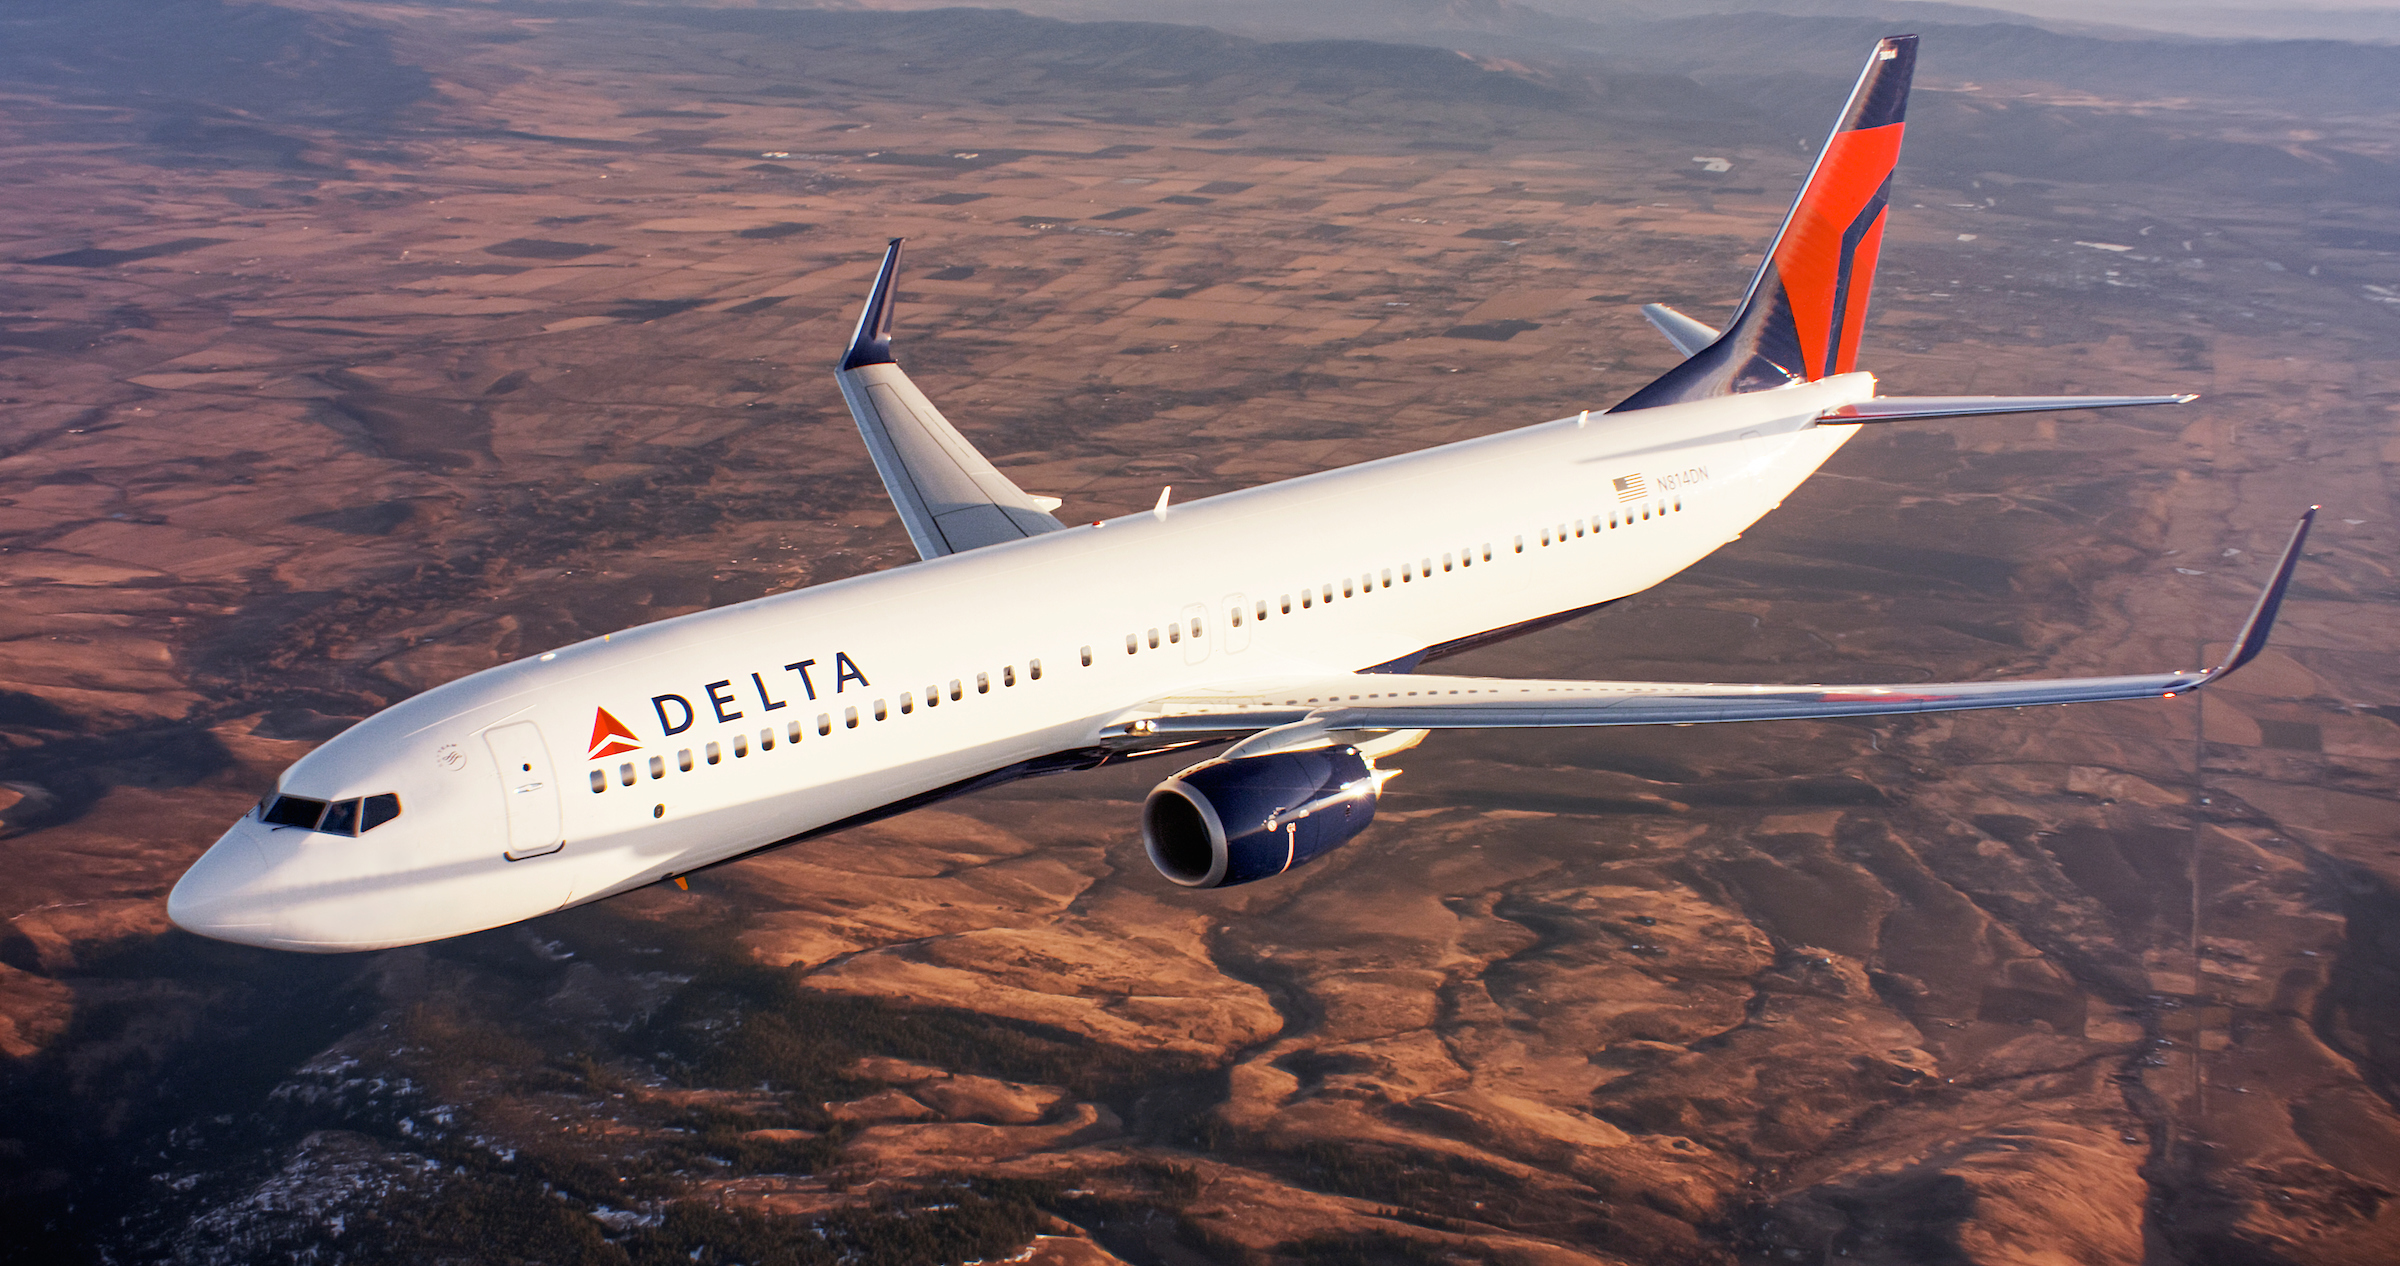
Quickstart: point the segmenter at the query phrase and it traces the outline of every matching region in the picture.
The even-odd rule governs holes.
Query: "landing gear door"
[[[564,847],[560,800],[549,756],[536,724],[527,720],[487,730],[485,738],[500,773],[508,831],[508,847],[503,855],[513,862],[554,852]]]

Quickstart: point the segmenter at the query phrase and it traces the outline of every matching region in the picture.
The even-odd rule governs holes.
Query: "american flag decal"
[[[1643,499],[1648,493],[1643,475],[1637,474],[1613,478],[1611,482],[1620,502],[1633,502]]]

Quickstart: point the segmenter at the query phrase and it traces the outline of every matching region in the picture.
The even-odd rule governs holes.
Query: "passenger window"
[[[775,746],[775,739],[773,727],[762,728],[759,734],[759,751],[771,751]]]
[[[1126,651],[1128,655],[1136,654],[1139,648],[1138,641],[1138,634],[1130,633],[1126,637]]]
[[[1442,559],[1442,568],[1445,573],[1453,571],[1453,559],[1451,555],[1445,554]]]
[[[1324,601],[1329,603],[1334,600],[1334,587],[1329,583],[1323,586],[1322,592]]]
[[[1203,627],[1201,618],[1195,617],[1189,621],[1189,629],[1191,636],[1197,638],[1202,635]]]
[[[1585,534],[1585,527],[1583,519],[1576,519],[1573,524],[1574,536],[1581,539]]]
[[[1300,600],[1300,604],[1303,609],[1312,609],[1314,596],[1312,591],[1303,591]]]
[[[1481,560],[1487,562],[1492,561],[1492,548],[1488,542],[1481,547]]]
[[[590,771],[589,778],[591,791],[596,794],[603,792],[607,784],[605,772],[598,769]]]
[[[900,697],[900,712],[904,715],[912,714],[914,710],[913,698],[909,692],[903,692]]]
[[[680,749],[677,753],[677,765],[679,770],[683,772],[690,772],[694,764],[693,753],[691,749]]]
[[[1028,670],[1030,679],[1038,681],[1042,675],[1042,667],[1040,659],[1036,658],[1029,661]]]
[[[1147,645],[1154,650],[1160,646],[1160,631],[1156,628],[1151,628],[1147,633]]]
[[[1387,589],[1391,587],[1393,582],[1392,577],[1392,572],[1388,569],[1384,569],[1381,574],[1381,581],[1382,587]]]
[[[941,701],[941,695],[938,685],[927,687],[924,693],[924,701],[927,708],[937,707]]]
[[[976,693],[981,694],[988,694],[990,689],[990,683],[988,674],[979,672],[976,676]]]
[[[1003,668],[1002,673],[1002,684],[1007,687],[1012,687],[1016,684],[1016,675],[1014,667],[1010,665]]]
[[[873,718],[879,722],[888,719],[886,701],[879,698],[873,701],[872,708]]]
[[[745,758],[749,753],[746,734],[736,734],[731,738],[732,753],[737,758]]]
[[[829,713],[819,714],[816,720],[817,731],[821,737],[829,735],[832,728],[832,719]]]
[[[654,780],[663,778],[665,773],[665,762],[662,756],[652,756],[648,758],[648,775]]]
[[[1179,643],[1181,639],[1181,624],[1170,624],[1167,628],[1167,640],[1171,643]]]
[[[1080,655],[1081,666],[1090,667],[1093,662],[1093,655],[1092,648],[1087,644],[1081,648]]]
[[[951,679],[948,688],[948,696],[950,700],[955,701],[962,699],[963,695],[962,682],[958,679]]]
[[[1472,549],[1462,550],[1459,556],[1461,567],[1471,567],[1474,560]]]
[[[313,829],[323,816],[327,806],[326,802],[294,796],[279,796],[261,819],[269,825],[298,827]]]
[[[844,727],[854,729],[859,725],[859,713],[855,706],[845,707],[844,716]]]
[[[1243,626],[1244,622],[1243,612],[1237,607],[1230,610],[1230,620],[1232,627],[1239,628]]]
[[[636,778],[635,764],[626,761],[619,766],[619,780],[622,785],[629,786],[634,785]]]
[[[1547,547],[1550,543],[1550,535],[1547,527],[1540,532],[1539,541],[1543,547]]]
[[[356,835],[356,824],[360,803],[355,799],[332,803],[317,828],[319,831],[343,835]]]
[[[1268,603],[1264,600],[1259,600],[1256,605],[1256,615],[1257,619],[1262,620],[1268,618]]]
[[[1413,579],[1413,570],[1410,565],[1404,564],[1401,570],[1401,579],[1402,583],[1411,583]]]
[[[1514,538],[1514,552],[1520,554],[1524,553],[1524,542],[1521,535]]]
[[[1280,614],[1290,614],[1292,609],[1291,600],[1289,594],[1280,596],[1279,607]]]
[[[396,793],[383,793],[363,798],[359,832],[363,834],[397,818],[402,810],[400,799]]]
[[[797,720],[787,723],[786,731],[787,741],[792,744],[798,744],[802,738],[802,726]],[[688,757],[685,763],[685,769],[689,767]]]
[[[721,749],[718,743],[712,741],[705,744],[703,749],[706,763],[713,765],[721,763],[722,755]]]

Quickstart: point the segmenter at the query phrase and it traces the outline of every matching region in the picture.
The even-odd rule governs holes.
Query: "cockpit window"
[[[373,796],[330,803],[297,796],[274,797],[261,814],[261,820],[269,825],[294,827],[347,836],[362,834],[398,817],[402,809],[397,794],[385,793]]]
[[[275,826],[289,826],[314,830],[328,806],[326,802],[294,796],[278,796],[262,816],[262,821]]]

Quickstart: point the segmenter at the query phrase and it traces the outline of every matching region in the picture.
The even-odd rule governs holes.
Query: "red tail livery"
[[[1904,34],[1879,41],[1820,156],[1732,322],[1722,335],[1611,411],[1616,412],[1765,389],[1852,371],[1871,292],[1913,71],[1918,37]]]

